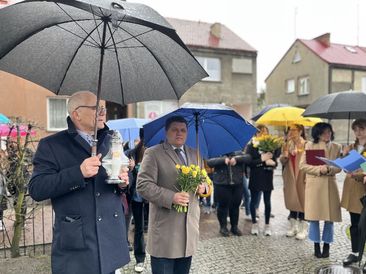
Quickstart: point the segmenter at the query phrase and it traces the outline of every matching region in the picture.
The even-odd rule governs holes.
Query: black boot
[[[320,248],[320,243],[314,243],[314,253],[315,257],[320,258],[322,257],[322,254]]]
[[[221,227],[219,232],[220,232],[221,235],[225,237],[229,237],[230,235],[229,231],[226,226],[225,227]]]
[[[329,251],[330,245],[328,243],[324,243],[323,247],[322,258],[328,258],[330,254],[329,255]]]
[[[242,232],[239,230],[237,226],[235,226],[231,228],[231,232],[235,235],[238,236],[242,236]]]

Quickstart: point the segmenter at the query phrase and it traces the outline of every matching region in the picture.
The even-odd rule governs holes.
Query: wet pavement
[[[320,267],[333,264],[342,266],[342,260],[349,254],[350,248],[350,241],[347,237],[346,230],[350,222],[348,212],[342,210],[343,223],[335,223],[335,242],[331,245],[329,258],[319,259],[315,258],[313,254],[313,244],[308,240],[303,241],[286,237],[286,232],[289,224],[287,217],[289,212],[285,208],[283,199],[282,182],[282,178],[278,169],[275,174],[275,189],[272,194],[272,212],[276,217],[271,218],[272,236],[263,236],[264,218],[263,214],[264,208],[263,201],[260,206],[260,216],[259,220],[260,236],[254,236],[250,235],[251,222],[244,220],[244,210],[240,209],[240,216],[239,227],[243,232],[243,236],[220,237],[219,231],[219,227],[215,212],[208,214],[201,212],[200,229],[200,240],[198,250],[193,257],[191,273],[214,273],[216,274],[233,273],[314,273]],[[119,271],[122,273],[134,273],[134,264],[133,253],[131,253],[132,262]],[[151,273],[149,256],[148,255],[145,263],[146,269],[143,273]],[[340,194],[343,181],[344,175],[338,175],[338,183]]]

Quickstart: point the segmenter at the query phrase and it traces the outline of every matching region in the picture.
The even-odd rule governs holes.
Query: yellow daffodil
[[[366,152],[365,150],[362,154],[365,158],[366,156]]]
[[[193,178],[196,178],[197,174],[197,171],[192,171],[192,174]]]
[[[204,169],[202,169],[201,174],[205,177],[207,177],[207,171]]]
[[[175,169],[180,169],[182,167],[178,164],[177,163],[175,167],[177,168]]]
[[[190,168],[185,166],[181,166],[183,167],[180,169],[182,169],[182,173],[186,175],[189,174],[190,170]]]

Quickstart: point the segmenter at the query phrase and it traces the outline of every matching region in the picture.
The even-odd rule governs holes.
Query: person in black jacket
[[[230,235],[227,226],[227,216],[229,212],[231,227],[231,233],[240,237],[243,233],[238,228],[239,210],[243,193],[243,187],[244,165],[247,160],[248,155],[244,155],[241,151],[235,153],[229,154],[216,158],[212,158],[207,161],[207,165],[214,168],[213,178],[214,188],[214,198],[217,205],[217,215],[220,226],[220,233],[226,237]]]
[[[259,231],[257,222],[256,217],[256,207],[257,203],[260,198],[260,193],[263,192],[264,201],[265,207],[265,226],[264,235],[269,236],[271,235],[271,231],[269,223],[270,219],[271,211],[271,193],[273,189],[273,176],[274,170],[277,165],[277,159],[281,151],[269,152],[260,152],[258,148],[254,147],[252,141],[247,147],[246,154],[250,155],[250,161],[248,165],[250,169],[249,183],[249,187],[251,195],[250,209],[251,213],[252,223],[251,235],[258,235]],[[268,129],[264,126],[256,126],[259,130],[256,136],[258,137],[264,134],[268,134]]]

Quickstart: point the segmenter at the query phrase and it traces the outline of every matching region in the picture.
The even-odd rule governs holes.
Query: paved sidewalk
[[[331,245],[330,254],[330,258],[326,259],[318,259],[313,256],[313,244],[307,240],[303,241],[299,241],[293,238],[288,238],[285,236],[288,225],[288,211],[284,208],[282,185],[282,178],[277,170],[275,177],[275,189],[272,195],[272,213],[276,216],[271,221],[273,235],[270,238],[262,235],[256,236],[250,235],[250,222],[244,220],[244,211],[241,210],[239,227],[244,233],[243,237],[231,236],[227,238],[221,237],[218,232],[219,228],[215,213],[207,214],[201,214],[200,229],[200,239],[198,251],[193,258],[191,273],[216,273],[214,274],[235,273],[312,273],[319,267],[323,265],[334,264],[341,264],[342,260],[350,252],[350,242],[347,238],[345,231],[349,223],[349,216],[346,211],[342,211],[343,223],[335,223],[335,243]],[[134,273],[133,269],[134,265],[133,253],[131,253],[131,263],[122,269],[120,273]],[[261,212],[259,223],[262,233],[264,224],[264,216]],[[151,273],[150,266],[150,260],[147,258],[145,273]],[[343,181],[343,175],[340,175],[339,182],[340,194]],[[259,210],[263,212],[263,201]]]

